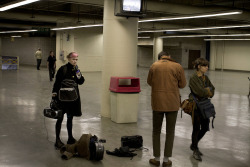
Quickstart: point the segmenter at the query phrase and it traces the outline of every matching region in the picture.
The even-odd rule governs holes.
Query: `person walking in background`
[[[35,56],[35,57],[37,61],[37,70],[40,70],[40,67],[42,59],[42,52],[40,48],[36,51]]]
[[[153,132],[152,136],[153,142],[153,154],[154,158],[149,160],[149,163],[159,167],[160,163],[161,150],[160,145],[160,137],[163,120],[165,115],[166,121],[166,137],[165,142],[164,157],[162,165],[164,167],[168,167],[172,166],[172,161],[168,158],[172,156],[173,142],[174,144],[175,127],[177,115],[180,105],[180,95],[179,88],[184,88],[186,85],[186,80],[185,76],[184,71],[181,65],[172,60],[169,53],[163,51],[158,54],[158,61],[152,64],[149,71],[148,75],[147,82],[151,87],[151,102],[153,113]]]
[[[189,81],[189,85],[191,92],[189,95],[189,100],[193,100],[194,97],[199,101],[205,98],[211,98],[214,96],[214,92],[215,88],[208,78],[205,74],[207,72],[208,68],[208,61],[203,58],[199,58],[194,61],[194,67],[196,70],[192,76],[191,76]],[[192,142],[189,149],[193,150],[193,157],[197,160],[202,161],[202,160],[201,156],[204,154],[199,151],[198,144],[205,134],[209,129],[209,119],[203,119],[200,112],[197,107],[196,105],[194,109],[193,121]]]
[[[50,53],[47,60],[47,67],[49,71],[49,75],[50,81],[54,81],[53,80],[55,74],[56,64],[56,58],[53,51],[50,51]]]
[[[76,141],[72,134],[73,122],[73,117],[76,116],[80,116],[82,115],[81,108],[81,103],[79,90],[78,85],[82,85],[83,84],[85,80],[77,66],[78,56],[77,52],[72,52],[68,55],[67,56],[68,60],[67,64],[60,67],[56,75],[56,79],[53,87],[52,94],[52,99],[59,100],[59,105],[60,103],[63,113],[63,114],[62,118],[57,119],[56,126],[55,124],[56,139],[55,146],[58,150],[60,148],[65,144],[61,141],[60,137],[61,127],[63,119],[65,113],[67,113],[67,126],[66,124],[68,135],[68,139],[67,144],[74,144]],[[60,101],[59,97],[59,92],[62,82],[66,79],[73,81],[74,81],[74,89],[75,87],[77,94],[77,98],[73,100],[75,101],[66,102]]]

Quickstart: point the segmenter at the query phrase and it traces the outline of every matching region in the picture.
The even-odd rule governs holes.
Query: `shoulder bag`
[[[202,118],[205,119],[210,119],[210,117],[213,117],[212,124],[212,128],[214,128],[213,123],[214,119],[216,114],[214,106],[211,102],[211,100],[207,98],[203,100],[199,101],[197,101],[197,100],[193,93],[192,94],[192,95],[196,103],[197,107],[200,112]]]
[[[61,84],[61,87],[59,91],[59,100],[65,102],[70,102],[74,101],[78,99],[78,95],[76,90],[77,84],[74,80],[68,79],[64,79]]]

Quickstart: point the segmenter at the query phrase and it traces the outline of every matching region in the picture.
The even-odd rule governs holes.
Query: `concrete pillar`
[[[216,48],[215,42],[211,41],[210,44],[210,59],[209,66],[209,70],[215,70],[216,55],[216,53],[217,55]]]
[[[157,35],[155,38],[154,36],[153,45],[153,62],[157,61],[158,59],[158,55],[162,50],[163,52],[163,38],[159,38]]]
[[[138,24],[138,18],[134,17],[130,17],[128,18],[124,17],[120,17],[114,16],[114,0],[104,0],[103,34],[103,59],[102,82],[102,95],[101,112],[101,116],[111,118],[110,105],[110,93],[109,89],[110,79],[111,76],[136,76],[137,72],[137,46]]]

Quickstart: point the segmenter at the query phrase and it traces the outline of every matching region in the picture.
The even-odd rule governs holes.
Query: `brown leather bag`
[[[192,116],[192,114],[194,107],[195,103],[192,99],[192,101],[188,99],[185,99],[181,104],[181,106],[180,106],[183,111],[187,114]]]

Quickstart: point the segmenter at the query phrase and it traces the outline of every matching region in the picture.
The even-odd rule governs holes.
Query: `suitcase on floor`
[[[98,142],[96,142],[95,145],[95,155],[94,160],[97,160],[98,161],[103,159],[104,151],[104,147],[102,143]]]
[[[99,161],[103,159],[104,151],[104,147],[102,142],[98,141],[98,138],[96,136],[92,136],[90,139],[89,147],[90,151],[90,160],[92,160]]]

